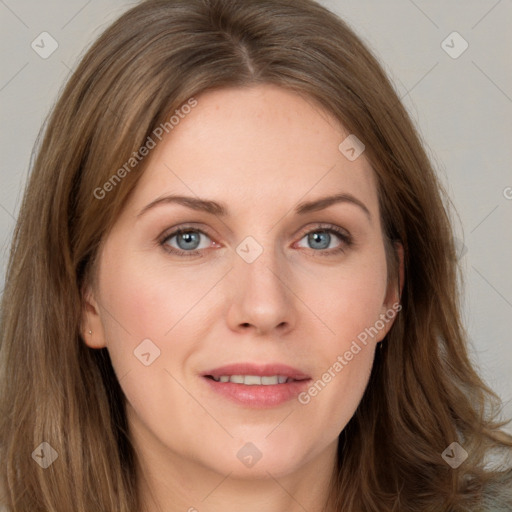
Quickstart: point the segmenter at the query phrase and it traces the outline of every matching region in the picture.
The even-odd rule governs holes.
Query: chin
[[[212,461],[215,461],[215,465],[212,469],[221,474],[230,474],[230,478],[249,479],[267,479],[270,475],[276,478],[283,477],[297,471],[312,458],[315,454],[320,452],[322,448],[307,447],[298,439],[293,440],[289,439],[284,443],[282,439],[271,440],[274,434],[270,434],[269,438],[265,439],[264,435],[259,437],[260,441],[237,440],[231,440],[228,447],[224,447],[212,454],[208,464],[212,468]]]

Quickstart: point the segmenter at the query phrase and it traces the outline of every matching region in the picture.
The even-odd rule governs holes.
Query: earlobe
[[[88,287],[83,296],[83,307],[81,333],[85,344],[91,348],[98,349],[103,348],[106,346],[103,326],[101,320],[98,304],[91,289]]]

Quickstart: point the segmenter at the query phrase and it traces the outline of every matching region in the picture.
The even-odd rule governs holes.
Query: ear
[[[396,254],[398,258],[398,277],[394,280],[388,284],[384,307],[388,308],[388,309],[393,307],[393,304],[399,303],[403,288],[404,284],[404,278],[405,274],[404,269],[404,251],[403,244],[398,241],[393,242],[393,243]]]
[[[404,270],[404,251],[402,243],[398,241],[393,243],[398,259],[398,276],[396,279],[392,279],[388,284],[384,301],[382,307],[380,318],[385,327],[379,330],[379,334],[376,340],[378,342],[382,341],[389,331],[398,313],[403,308],[400,304],[400,298],[402,294],[405,273]]]
[[[83,306],[81,331],[82,337],[88,347],[95,349],[98,349],[106,347],[105,337],[103,325],[101,319],[99,306],[91,286],[87,286],[83,295]]]

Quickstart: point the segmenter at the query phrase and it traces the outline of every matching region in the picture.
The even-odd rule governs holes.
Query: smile
[[[207,376],[207,377],[211,378],[217,382],[225,383],[229,382],[251,386],[252,385],[271,385],[282,384],[295,381],[295,379],[288,377],[279,375],[269,376],[245,375],[226,375],[221,377]]]
[[[201,373],[204,381],[215,395],[239,406],[254,408],[267,408],[276,407],[296,398],[298,394],[304,391],[312,380],[310,376],[298,369],[284,364],[272,363],[260,365],[250,362],[225,365]]]

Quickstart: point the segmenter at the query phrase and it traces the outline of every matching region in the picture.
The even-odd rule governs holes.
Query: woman
[[[506,511],[512,507],[512,469],[486,466],[488,455],[510,455],[512,440],[495,420],[497,400],[470,365],[459,310],[456,254],[444,194],[412,124],[379,64],[345,23],[310,0],[149,0],[128,11],[99,38],[83,59],[53,110],[24,198],[15,234],[2,306],[0,443],[5,506],[14,512],[40,510],[56,511],[295,510],[324,511]]]

